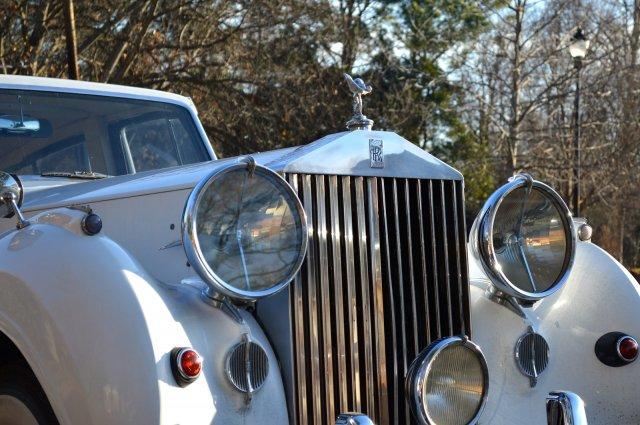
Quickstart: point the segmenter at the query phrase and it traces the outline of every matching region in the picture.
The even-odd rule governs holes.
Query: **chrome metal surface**
[[[0,217],[9,218],[13,216],[18,208],[22,203],[22,198],[23,192],[19,180],[12,175],[8,173],[0,171],[0,197],[2,201],[0,205]],[[14,207],[13,201],[15,201],[16,206]]]
[[[531,387],[535,387],[537,383],[538,378],[544,371],[548,365],[549,361],[549,345],[543,336],[537,333],[530,327],[526,333],[520,337],[516,343],[514,353],[516,363],[519,369],[525,376],[529,377]]]
[[[371,130],[373,123],[373,121],[367,118],[362,111],[363,104],[362,103],[362,96],[371,93],[372,89],[370,85],[365,84],[363,80],[359,78],[353,79],[350,75],[345,73],[344,77],[353,96],[353,117],[345,124],[349,130]]]
[[[462,175],[456,170],[428,153],[424,150],[393,132],[360,130],[329,135],[307,145],[283,151],[281,155],[270,154],[272,159],[261,163],[278,172],[292,174],[296,173],[372,177],[423,179],[462,180]],[[384,168],[371,167],[370,144],[371,139],[382,141],[384,148]],[[262,156],[256,155],[256,160],[261,160]]]
[[[243,341],[232,348],[227,357],[225,368],[226,375],[235,388],[239,391],[245,394],[247,404],[251,401],[252,395],[262,387],[268,375],[269,366],[266,352],[260,345],[250,340],[249,335],[243,334]]]
[[[547,425],[588,425],[584,401],[576,394],[566,391],[553,391],[546,397]]]
[[[223,311],[237,323],[243,325],[245,324],[245,320],[240,313],[238,308],[226,297],[217,292],[205,283],[205,287],[201,290],[201,299],[206,303]]]
[[[487,201],[473,224],[470,235],[472,252],[480,261],[484,270],[491,279],[492,283],[501,291],[520,300],[535,301],[546,297],[552,294],[562,287],[566,282],[574,261],[577,238],[571,213],[561,197],[552,188],[541,182],[533,180],[527,175],[518,175],[493,193]],[[567,249],[562,271],[557,279],[548,289],[539,291],[528,291],[521,288],[509,279],[504,272],[499,262],[494,248],[493,227],[498,210],[505,198],[512,192],[523,187],[530,191],[532,187],[540,191],[557,209],[560,213],[565,231]],[[535,283],[530,271],[528,262],[525,257],[524,262],[531,284],[535,289]],[[523,235],[517,235],[519,241]],[[518,242],[522,251],[522,242]]]
[[[592,237],[593,233],[593,229],[589,224],[585,222],[585,223],[581,224],[578,229],[578,236],[581,241],[590,241]]]
[[[281,318],[291,322],[291,344],[280,351],[283,356],[292,356],[290,371],[282,371],[292,406],[291,421],[300,424],[323,424],[333,421],[338,413],[348,411],[362,412],[378,423],[412,423],[411,415],[404,397],[404,379],[411,361],[433,341],[444,336],[470,333],[463,189],[461,181],[452,181],[298,174],[285,175],[303,203],[309,222],[309,242],[307,260],[289,290],[289,307],[279,307],[290,315]]]
[[[523,319],[528,321],[528,317],[524,311],[522,306],[519,304],[515,298],[499,290],[494,286],[490,285],[485,292],[486,297],[490,300],[498,304],[503,306],[511,311]]]
[[[250,159],[249,162],[231,163],[224,167],[217,169],[201,181],[192,191],[185,206],[182,219],[182,239],[185,252],[190,263],[210,288],[206,294],[209,298],[216,299],[212,294],[216,292],[228,297],[246,300],[253,300],[274,294],[281,290],[293,280],[302,265],[306,253],[308,237],[305,212],[298,198],[284,179],[266,167],[257,164]],[[295,200],[295,207],[301,223],[302,236],[296,263],[287,277],[278,283],[266,289],[260,290],[243,290],[229,284],[217,275],[208,264],[200,248],[197,232],[197,226],[196,219],[199,202],[205,190],[219,178],[229,172],[246,168],[252,173],[259,173],[270,178],[272,183],[279,185],[281,189],[291,195],[291,199]]]
[[[341,413],[337,418],[334,425],[374,425],[374,422],[366,415],[359,413],[355,413],[352,412],[348,413]]]
[[[486,402],[489,384],[488,369],[486,361],[480,348],[466,337],[456,337],[444,338],[435,342],[425,349],[415,360],[407,375],[406,382],[406,396],[412,412],[422,425],[437,425],[437,423],[431,416],[429,412],[425,407],[426,401],[424,398],[425,392],[425,387],[432,364],[438,355],[442,353],[446,348],[458,345],[464,347],[474,353],[480,363],[483,375],[482,394],[481,399],[473,417],[467,424],[473,424],[477,423]],[[451,406],[452,410],[457,406]]]

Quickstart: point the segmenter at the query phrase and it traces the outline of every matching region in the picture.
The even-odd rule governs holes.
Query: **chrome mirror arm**
[[[588,425],[585,409],[585,405],[583,401],[577,394],[566,391],[554,391],[548,394],[546,401],[547,421],[547,425]]]
[[[6,204],[7,208],[11,210],[16,215],[17,219],[17,223],[16,225],[17,229],[22,229],[30,225],[30,222],[24,217],[17,204],[17,198],[14,192],[6,192],[2,194],[2,201]]]

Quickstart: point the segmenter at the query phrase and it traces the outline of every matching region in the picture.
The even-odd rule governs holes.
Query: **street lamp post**
[[[569,46],[569,51],[574,61],[575,77],[575,91],[573,116],[574,126],[574,135],[573,146],[574,150],[572,205],[574,216],[580,217],[580,198],[581,176],[581,170],[580,123],[580,75],[582,67],[582,61],[586,55],[590,42],[586,38],[581,28],[578,28],[573,37]]]

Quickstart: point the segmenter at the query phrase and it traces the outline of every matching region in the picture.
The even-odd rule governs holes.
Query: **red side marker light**
[[[191,348],[185,347],[180,348],[175,348],[171,353],[171,365],[172,373],[178,385],[183,387],[191,383],[197,379],[202,371],[203,361],[202,357],[197,352]]]
[[[638,356],[638,342],[632,337],[628,336],[624,336],[618,340],[617,345],[617,350],[618,354],[622,360],[629,362],[634,361]]]

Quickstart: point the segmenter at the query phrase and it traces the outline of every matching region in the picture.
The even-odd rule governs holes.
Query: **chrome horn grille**
[[[264,349],[258,344],[251,341],[245,336],[244,341],[236,345],[229,353],[227,358],[226,371],[228,377],[230,381],[238,391],[245,393],[249,400],[253,393],[261,388],[267,378],[269,369],[268,358]]]
[[[549,345],[543,336],[529,329],[529,331],[520,337],[516,344],[515,353],[516,361],[521,372],[530,379],[531,386],[534,387],[537,383],[537,379],[547,367],[549,360]]]
[[[294,424],[324,424],[333,422],[340,412],[359,411],[367,415],[376,423],[413,423],[404,395],[404,383],[407,370],[413,359],[434,340],[444,336],[470,334],[463,181],[290,174],[286,177],[304,204],[310,228],[307,260],[288,293],[291,342],[279,351]]]

